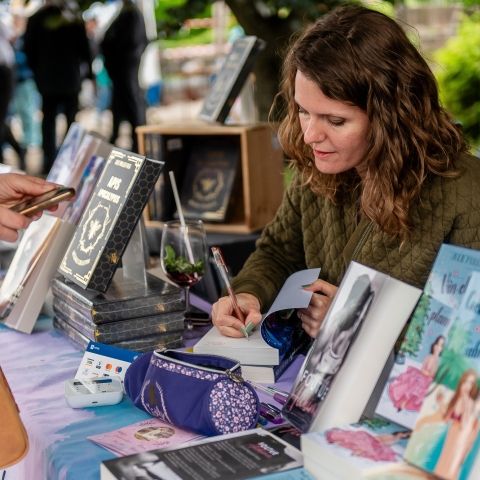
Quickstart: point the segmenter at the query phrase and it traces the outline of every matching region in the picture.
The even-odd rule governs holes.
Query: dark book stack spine
[[[114,282],[107,293],[103,294],[85,290],[71,283],[67,283],[58,278],[53,281],[52,288],[53,295],[54,325],[83,348],[90,340],[140,352],[166,348],[178,348],[183,342],[185,304],[181,290],[167,287],[165,283],[155,278],[149,278],[148,286],[140,285],[127,279],[124,284]],[[98,323],[97,307],[105,314],[108,321]],[[122,312],[122,319],[116,319],[114,312]],[[149,313],[139,316],[139,310]]]

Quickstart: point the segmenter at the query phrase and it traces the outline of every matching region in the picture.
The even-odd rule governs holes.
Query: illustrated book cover
[[[107,291],[103,293],[90,290],[85,290],[72,282],[66,281],[60,277],[55,278],[52,283],[52,291],[54,296],[62,300],[84,316],[91,319],[93,323],[100,324],[122,320],[149,316],[182,310],[185,308],[184,296],[181,289],[165,282],[154,275],[147,273],[146,278],[146,285],[136,280],[126,277],[121,280],[114,278]]]
[[[180,428],[164,422],[156,418],[152,418],[135,423],[113,431],[90,436],[87,438],[118,456],[126,456],[146,451],[173,447],[185,443],[203,438],[197,434],[189,432]]]
[[[411,431],[403,427],[386,420],[373,418],[354,424],[330,428],[322,431],[304,434],[301,438],[301,447],[304,458],[305,468],[320,478],[322,470],[327,470],[339,480],[344,479],[363,478],[374,473],[386,472],[394,466],[403,463],[403,456]]]
[[[376,413],[394,422],[409,428],[413,428],[424,399],[429,391],[430,385],[437,371],[449,332],[469,282],[472,272],[480,269],[480,252],[444,243],[439,250],[424,288],[424,292],[410,320],[409,326],[401,343],[388,379],[376,408]]]
[[[288,277],[268,311],[264,316],[261,325],[254,330],[248,339],[227,337],[223,335],[214,327],[192,347],[195,353],[224,355],[237,360],[243,365],[275,366],[279,364],[284,356],[297,344],[304,342],[305,336],[300,322],[294,311],[299,308],[306,308],[311,300],[312,292],[304,290],[303,286],[311,283],[317,279],[320,272],[320,268],[298,271]]]
[[[191,151],[187,164],[180,195],[181,204],[185,218],[194,219],[200,219],[206,221],[226,221],[227,211],[234,187],[235,178],[240,170],[240,143],[231,139],[218,137],[210,137],[209,141],[201,143]]]
[[[480,398],[479,394],[480,380],[480,272],[473,272],[471,276],[446,341],[439,365],[430,389],[423,402],[405,453],[405,459],[414,465],[434,474],[439,478],[446,480],[458,479],[465,480],[476,480],[480,471]]]
[[[221,67],[205,99],[200,112],[199,117],[203,120],[223,123],[226,119],[231,108],[236,98],[240,92],[249,74],[253,69],[256,58],[263,48],[264,42],[260,39],[254,36],[245,36],[238,39],[234,42]]]
[[[162,478],[189,480],[209,480],[213,478],[235,480],[241,480],[302,466],[302,459],[301,452],[263,429],[255,429],[216,437],[212,437],[181,447],[174,449],[169,448],[147,452],[102,462],[100,469],[100,480],[136,480],[141,474],[146,478]]]
[[[60,273],[83,288],[89,288],[103,292],[107,290],[124,251],[140,217],[153,187],[163,167],[163,163],[115,148],[110,154],[102,173],[59,268]]]
[[[361,417],[394,344],[415,306],[421,293],[419,289],[356,262],[351,262],[323,322],[320,330],[301,368],[282,413],[287,420],[303,432],[321,430],[332,426],[357,422]]]

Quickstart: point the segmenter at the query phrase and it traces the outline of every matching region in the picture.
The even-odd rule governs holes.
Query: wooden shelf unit
[[[146,155],[146,135],[160,135],[163,142],[177,139],[194,147],[196,138],[201,136],[203,142],[208,141],[205,137],[226,136],[236,137],[241,148],[240,157],[241,168],[240,175],[241,186],[240,191],[232,200],[232,215],[227,215],[226,223],[205,223],[206,230],[212,232],[239,233],[249,233],[263,228],[273,217],[281,201],[283,193],[283,154],[271,126],[267,124],[241,125],[230,126],[188,121],[190,122],[173,124],[169,123],[137,127],[136,131],[139,143],[139,151],[142,155]],[[147,208],[145,214],[146,226],[161,226],[162,222],[150,220]],[[167,148],[162,148],[163,152],[167,152]]]

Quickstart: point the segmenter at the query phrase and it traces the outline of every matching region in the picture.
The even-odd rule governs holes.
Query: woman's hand
[[[319,279],[303,289],[314,292],[309,306],[305,309],[299,309],[297,314],[302,323],[302,327],[311,338],[316,338],[331,303],[338,289],[337,287],[323,280]]]
[[[252,323],[256,326],[260,323],[262,316],[260,310],[260,302],[254,295],[247,293],[240,293],[236,295],[237,302],[245,317],[245,323],[235,317],[231,301],[228,296],[222,297],[212,306],[212,321],[222,334],[230,337],[243,338],[244,336],[241,330],[247,323]]]

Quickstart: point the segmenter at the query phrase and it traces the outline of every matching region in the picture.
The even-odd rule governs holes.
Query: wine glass
[[[162,234],[160,251],[162,268],[167,277],[178,286],[183,288],[185,293],[185,313],[186,325],[189,330],[193,327],[188,315],[190,308],[189,293],[190,287],[194,285],[201,280],[205,272],[207,257],[207,252],[206,236],[202,220],[187,220],[184,225],[178,220],[164,222]]]

